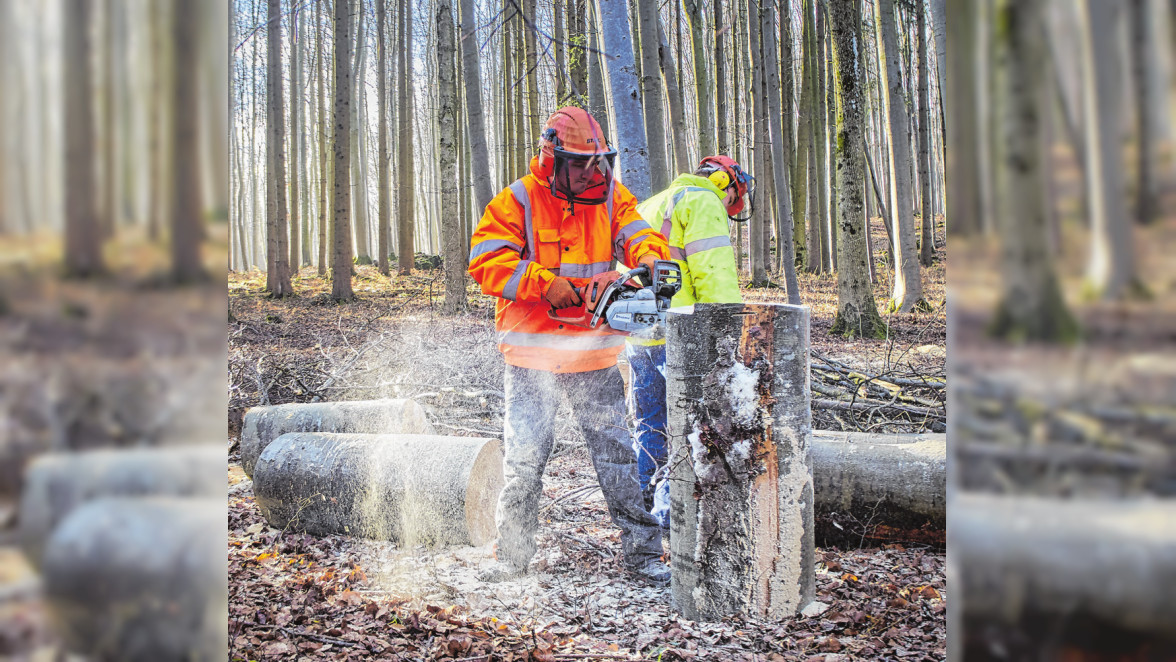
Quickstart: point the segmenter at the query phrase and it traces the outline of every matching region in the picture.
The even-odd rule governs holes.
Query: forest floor
[[[852,529],[851,535],[819,540],[816,595],[828,610],[775,623],[731,618],[718,623],[694,623],[673,614],[667,589],[649,587],[625,574],[620,561],[618,532],[610,523],[586,450],[568,416],[558,416],[556,449],[545,476],[538,554],[526,578],[493,586],[477,582],[476,573],[490,563],[490,548],[400,549],[393,543],[336,536],[316,537],[270,528],[261,517],[235,447],[244,410],[252,405],[302,401],[411,397],[424,407],[438,433],[501,437],[503,363],[493,338],[493,300],[470,286],[468,312],[454,317],[441,315],[441,271],[415,271],[411,276],[385,278],[372,266],[358,266],[354,283],[357,301],[340,306],[329,300],[329,284],[306,267],[293,280],[298,297],[275,301],[265,296],[261,273],[229,275],[230,522],[230,634],[233,659],[359,659],[376,655],[394,659],[536,660],[607,659],[627,660],[944,659],[946,642],[945,552],[942,532]],[[935,265],[924,273],[925,294],[934,312],[889,316],[889,339],[849,340],[828,335],[836,308],[836,281],[832,275],[800,274],[802,299],[812,310],[812,347],[822,357],[881,372],[899,368],[943,376],[946,362],[945,251],[940,247]],[[747,302],[785,302],[782,288],[744,289]],[[817,427],[851,425],[856,421],[817,416]],[[882,310],[890,284],[879,282],[876,293]],[[897,422],[898,429],[921,430],[919,422]]]

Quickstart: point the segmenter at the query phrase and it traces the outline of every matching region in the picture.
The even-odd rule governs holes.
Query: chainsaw
[[[602,319],[614,331],[633,333],[648,332],[665,323],[666,312],[674,295],[680,290],[682,283],[681,267],[671,260],[658,260],[651,275],[649,267],[642,265],[624,272],[610,271],[597,274],[584,286],[577,290],[583,303],[578,306],[548,312],[550,318],[559,322],[592,329],[596,329]],[[569,310],[572,314],[560,315]]]

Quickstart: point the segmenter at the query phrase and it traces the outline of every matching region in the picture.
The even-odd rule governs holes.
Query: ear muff
[[[728,174],[722,170],[717,170],[708,176],[708,178],[715,186],[721,190],[725,190],[730,184],[730,178]]]

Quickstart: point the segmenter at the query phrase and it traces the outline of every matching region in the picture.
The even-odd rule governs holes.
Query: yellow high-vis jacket
[[[690,305],[696,303],[742,303],[734,250],[729,239],[728,216],[722,202],[724,193],[707,178],[690,174],[681,174],[666,189],[637,206],[638,213],[653,227],[659,227],[668,240],[671,256],[680,265],[683,277],[682,288],[672,301],[674,307]],[[664,339],[649,339],[630,337],[627,342],[642,345],[664,344]]]

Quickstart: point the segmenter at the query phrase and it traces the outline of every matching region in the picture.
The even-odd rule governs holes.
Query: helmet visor
[[[755,201],[756,185],[755,178],[746,172],[738,170],[738,180],[731,185],[738,194],[742,188],[742,193],[727,210],[730,219],[736,222],[747,222],[755,212]]]
[[[595,154],[585,154],[554,148],[554,167],[552,180],[552,191],[558,197],[577,204],[594,205],[604,203],[612,187],[613,173],[616,154],[616,150]]]

